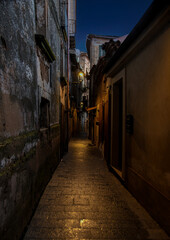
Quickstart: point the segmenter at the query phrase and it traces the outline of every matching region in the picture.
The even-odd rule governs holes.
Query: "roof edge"
[[[105,67],[103,72],[106,73],[112,68],[115,63],[129,48],[134,42],[141,34],[147,27],[150,23],[154,21],[156,17],[160,15],[162,11],[166,9],[166,8],[169,4],[169,2],[168,0],[164,0],[160,1],[161,0],[155,0],[146,11],[142,17],[133,29],[116,52]]]

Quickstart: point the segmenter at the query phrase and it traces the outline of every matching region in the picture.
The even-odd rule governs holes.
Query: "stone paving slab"
[[[46,188],[28,228],[24,240],[34,240],[38,239],[47,240],[60,240],[64,239],[81,240],[99,239],[106,240],[144,240],[148,239],[153,240],[166,240],[170,239],[167,235],[131,195],[109,171],[100,153],[96,147],[90,145],[88,140],[80,139],[73,139],[69,145],[69,152],[64,158],[56,170],[51,180]]]

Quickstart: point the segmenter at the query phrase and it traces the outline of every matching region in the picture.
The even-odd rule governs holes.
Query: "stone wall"
[[[20,238],[44,189],[60,159],[60,127],[59,123],[60,81],[60,47],[63,37],[60,31],[60,9],[54,0],[46,1],[33,0],[25,1],[27,0],[6,1],[2,0],[0,3],[1,14],[0,15],[0,214],[1,218],[0,225],[0,239],[18,239]],[[46,39],[56,59],[51,63],[35,40],[35,34],[40,34]]]

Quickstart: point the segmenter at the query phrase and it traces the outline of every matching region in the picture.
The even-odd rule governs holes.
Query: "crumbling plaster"
[[[1,110],[0,127],[0,133],[1,137],[7,137],[18,134],[24,131],[33,129],[37,123],[36,98],[36,67],[34,63],[35,61],[35,44],[34,40],[35,26],[35,11],[33,1],[17,1],[13,2],[5,1],[0,1],[0,9],[2,9],[0,17],[0,71],[0,97],[2,101],[0,105]],[[29,121],[26,120],[28,116]]]

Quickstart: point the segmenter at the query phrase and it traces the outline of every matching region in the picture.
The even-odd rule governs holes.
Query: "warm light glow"
[[[81,71],[79,74],[80,77],[83,77],[84,75],[83,71],[82,73]]]
[[[84,219],[81,219],[80,222],[80,226],[83,227]]]

